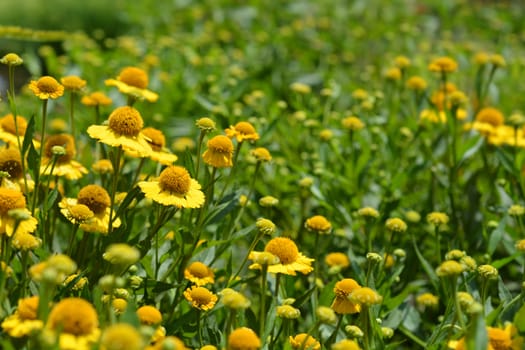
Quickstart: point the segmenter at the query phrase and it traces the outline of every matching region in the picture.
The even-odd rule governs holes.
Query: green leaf
[[[488,338],[485,321],[481,313],[479,313],[473,320],[471,326],[467,329],[466,338],[466,349],[486,349],[488,345]]]
[[[414,237],[412,237],[413,246],[417,256],[422,265],[422,266],[430,280],[433,286],[436,291],[439,290],[439,278],[430,264],[424,257],[421,253],[418,247]]]
[[[516,314],[515,314],[513,322],[514,324],[517,328],[520,333],[525,333],[525,304],[523,304]]]

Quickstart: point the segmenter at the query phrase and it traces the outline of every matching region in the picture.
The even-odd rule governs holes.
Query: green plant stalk
[[[120,165],[122,153],[123,151],[121,146],[119,146],[116,151],[116,154],[113,160],[113,170],[114,168],[110,197],[110,212],[108,230],[108,235],[112,234],[113,229],[113,225],[114,217],[113,218],[115,199],[116,193],[117,191],[118,179],[120,175]]]
[[[250,252],[252,252],[255,248],[257,244],[261,239],[264,234],[263,232],[258,230],[255,237],[252,241],[248,249],[247,253],[243,259],[243,260],[240,266],[234,275],[230,278],[229,283],[234,282],[237,277],[238,277],[245,265],[248,259]]]
[[[334,343],[337,338],[337,335],[341,327],[344,316],[343,314],[339,314],[335,329],[334,330],[328,339],[325,345],[326,349],[330,349],[332,344]]]
[[[69,111],[70,129],[71,135],[76,138],[75,129],[74,108],[75,96],[75,95],[73,91],[70,91],[69,96]]]
[[[267,277],[268,265],[262,265],[261,274],[261,282],[260,295],[259,326],[259,335],[262,339],[264,334],[265,329],[266,313],[266,293]]]
[[[47,110],[48,100],[44,98],[42,105],[42,125],[41,148],[37,160],[36,169],[34,169],[35,179],[35,185],[33,193],[33,199],[31,212],[34,216],[38,199],[38,195],[40,182],[40,170],[42,159],[42,154],[45,148],[45,134],[46,128]]]

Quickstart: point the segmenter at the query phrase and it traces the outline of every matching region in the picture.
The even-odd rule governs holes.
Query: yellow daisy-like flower
[[[27,127],[27,120],[22,116],[18,115],[16,118],[16,125],[15,123],[15,119],[12,114],[8,114],[0,118],[0,139],[8,144],[13,146],[18,147],[18,138],[21,144],[23,143],[24,137]],[[40,147],[40,143],[36,141],[32,141],[35,147],[36,148]]]
[[[314,270],[311,264],[314,260],[305,256],[299,252],[298,248],[294,241],[285,237],[276,237],[269,241],[265,247],[264,253],[270,253],[279,259],[279,263],[268,265],[268,272],[273,273],[280,273],[295,276],[297,271],[303,274],[307,274]],[[249,255],[249,259],[253,260],[257,260],[257,256],[262,253],[253,251]],[[254,263],[248,268],[253,269],[261,269],[261,265],[258,263]]]
[[[43,153],[42,162],[40,170],[41,174],[47,175],[62,176],[69,180],[79,180],[83,175],[88,173],[88,170],[78,162],[73,159],[76,154],[74,139],[70,134],[58,134],[49,136],[46,141],[44,146]],[[56,146],[60,147],[63,154],[57,155],[56,150]],[[55,165],[51,164],[55,158]]]
[[[219,135],[214,137],[207,142],[207,150],[203,154],[203,159],[205,163],[217,168],[226,167],[233,167],[232,157],[234,148],[231,140],[227,136]]]
[[[389,231],[401,233],[406,231],[407,229],[407,225],[402,219],[398,218],[390,218],[386,221],[385,226]]]
[[[218,299],[216,295],[209,290],[203,287],[197,286],[193,286],[184,291],[184,296],[188,302],[190,302],[192,306],[200,310],[204,310],[204,311],[212,309],[215,305]]]
[[[15,338],[19,338],[30,335],[31,333],[39,331],[43,328],[43,322],[37,318],[39,296],[34,296],[19,300],[17,309],[13,315],[9,316],[2,322],[1,326],[4,332]]]
[[[97,342],[100,335],[100,330],[98,327],[98,316],[94,307],[90,303],[83,299],[79,298],[66,298],[58,302],[51,311],[48,318],[46,327],[52,331],[56,332],[60,332],[59,337],[59,348],[62,350],[71,350],[75,349],[80,350],[84,349],[89,350]]]
[[[159,95],[147,89],[149,82],[148,74],[143,69],[136,67],[125,67],[116,79],[109,79],[104,81],[107,86],[113,86],[117,87],[119,91],[125,94],[142,100],[146,100],[149,102],[157,102]]]
[[[34,250],[39,247],[43,244],[41,239],[29,233],[18,231],[12,236],[12,246],[16,249],[25,251],[30,250]]]
[[[350,116],[345,118],[341,121],[343,128],[349,130],[353,131],[357,131],[362,129],[366,126],[365,125],[358,117],[352,116]]]
[[[409,89],[416,91],[423,91],[427,89],[428,84],[425,79],[419,76],[413,76],[408,79],[407,80],[406,84]]]
[[[257,335],[252,329],[246,327],[242,327],[236,329],[231,332],[228,338],[227,350],[256,350],[260,349],[261,345],[261,341]]]
[[[321,346],[319,342],[315,338],[311,336],[306,333],[302,333],[298,334],[294,337],[290,336],[289,339],[291,345],[293,349],[310,350],[320,350]]]
[[[427,222],[435,226],[445,225],[448,223],[449,219],[448,215],[444,213],[440,212],[432,212],[427,215]]]
[[[485,107],[480,110],[476,115],[475,120],[470,126],[470,128],[477,131],[486,136],[490,135],[495,133],[498,127],[502,126],[504,124],[505,118],[502,112],[495,108],[491,107]]]
[[[156,129],[151,127],[147,127],[142,130],[142,132],[147,138],[152,151],[149,157],[153,160],[163,165],[172,165],[178,158],[177,156],[169,152],[165,146],[166,142],[165,137],[161,130]],[[135,151],[124,148],[124,151],[129,155],[136,157],[141,157]]]
[[[95,107],[102,106],[107,106],[112,104],[112,99],[110,98],[102,92],[98,91],[97,91],[87,95],[83,96],[81,99],[81,103],[86,106],[91,106]]]
[[[519,350],[523,349],[524,341],[523,337],[517,335],[517,330],[513,324],[508,323],[504,329],[492,327],[486,327],[488,337],[488,341],[487,350]],[[456,341],[451,341],[447,344],[450,349],[461,350],[466,350],[465,338],[462,338]]]
[[[141,324],[146,325],[152,326],[159,325],[162,321],[162,315],[160,311],[155,307],[150,305],[146,305],[137,309],[136,313],[138,317]]]
[[[0,63],[7,65],[13,66],[17,66],[22,64],[23,62],[23,60],[18,54],[14,53],[9,53],[5,55],[0,59]]]
[[[360,312],[361,308],[360,304],[350,300],[349,297],[354,291],[362,287],[353,279],[348,278],[339,281],[335,284],[334,288],[335,298],[332,303],[331,307],[336,313],[341,314],[349,314],[356,313]]]
[[[337,252],[333,252],[335,253],[330,253],[326,255],[325,260],[326,264],[330,267],[332,267],[336,266],[341,268],[345,268],[349,266],[350,266],[350,261],[347,255],[343,253]]]
[[[317,232],[321,234],[327,234],[331,232],[332,226],[330,222],[324,216],[320,215],[316,215],[307,219],[305,223],[305,227],[307,230]]]
[[[113,147],[121,147],[135,152],[141,157],[148,157],[152,150],[147,138],[142,132],[143,124],[143,120],[138,110],[128,106],[123,106],[115,109],[109,116],[107,125],[92,125],[87,130],[89,136]]]
[[[80,223],[80,228],[87,232],[99,232],[107,235],[110,217],[110,197],[106,190],[100,186],[96,185],[89,185],[82,188],[79,192],[76,198],[65,198],[60,201],[59,206],[63,215],[67,218],[74,218],[77,222],[70,220],[75,223]],[[119,218],[113,218],[113,227],[117,228],[122,224]],[[75,206],[79,204],[85,205],[94,214],[91,218],[89,212],[81,208]]]
[[[101,159],[92,164],[92,169],[95,173],[102,174],[112,174],[113,172],[113,166],[110,160],[108,159]]]
[[[429,64],[428,69],[433,72],[448,73],[449,73],[453,72],[457,70],[458,66],[457,62],[453,59],[449,57],[445,56],[441,57],[439,57],[435,59]]]
[[[5,178],[0,182],[2,182],[1,186],[21,191],[25,187],[24,178],[25,175],[22,171],[22,163],[20,153],[16,147],[0,147],[0,171],[6,172],[9,176],[9,178]],[[29,179],[25,179],[26,182],[30,191],[34,188],[34,182]]]
[[[157,181],[142,181],[137,184],[148,199],[149,198],[158,203],[167,206],[171,205],[180,208],[199,208],[204,204],[205,198],[204,193],[200,190],[201,186],[196,180],[191,178],[188,172],[184,167],[178,166],[170,166],[163,170]]]
[[[142,350],[144,345],[142,337],[138,330],[132,326],[128,324],[124,323],[120,323],[109,326],[105,329],[102,335],[100,345],[100,350]]]
[[[190,264],[184,271],[184,277],[192,282],[198,286],[202,286],[208,284],[214,283],[214,274],[213,270],[201,262],[197,261]]]
[[[29,85],[29,89],[38,97],[43,100],[50,99],[55,99],[63,95],[64,91],[64,86],[58,83],[56,79],[50,76],[44,76],[36,80],[31,81]]]
[[[250,153],[257,161],[262,162],[268,162],[272,160],[272,158],[271,154],[268,149],[267,149],[263,147],[260,147],[253,149]]]
[[[0,187],[0,234],[6,234],[9,238],[14,234],[14,230],[18,219],[19,221],[16,232],[21,233],[30,233],[36,230],[38,222],[36,218],[32,217],[30,211],[26,209],[26,202],[23,193],[15,189],[3,188]],[[17,213],[17,215],[13,215],[13,211]]]
[[[229,126],[231,127],[224,130],[228,138],[235,138],[238,142],[242,142],[246,140],[255,141],[259,139],[259,135],[251,123],[242,121],[233,126]]]
[[[83,89],[86,86],[87,82],[79,77],[74,75],[70,75],[70,76],[63,77],[61,78],[61,82],[64,87],[66,90],[75,91],[79,91]]]

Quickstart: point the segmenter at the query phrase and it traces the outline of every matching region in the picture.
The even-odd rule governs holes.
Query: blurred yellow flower
[[[241,121],[234,126],[230,126],[230,128],[225,129],[226,136],[232,139],[235,138],[238,142],[242,142],[246,140],[251,141],[255,141],[259,139],[259,135],[251,123],[243,121]]]
[[[290,343],[293,349],[318,350],[322,349],[320,344],[315,338],[311,336],[306,333],[300,333],[293,337],[291,336],[289,337]]]
[[[227,346],[227,350],[256,350],[260,349],[261,345],[261,341],[257,335],[252,329],[246,327],[242,327],[236,329],[232,331],[228,337]]]
[[[68,134],[56,134],[48,137],[43,148],[43,155],[40,170],[41,174],[47,175],[62,176],[69,180],[79,180],[83,175],[88,173],[88,171],[83,165],[73,159],[75,158],[76,152],[75,142],[73,136]],[[57,146],[61,147],[61,153],[57,153]]]
[[[212,166],[217,168],[228,167],[232,167],[233,165],[232,159],[233,151],[233,144],[231,140],[227,136],[219,135],[214,137],[207,142],[207,149],[202,156],[205,163]]]
[[[104,81],[107,86],[113,86],[117,87],[119,91],[125,94],[142,100],[146,100],[149,102],[156,102],[159,95],[147,89],[149,82],[148,74],[143,69],[136,67],[125,67],[116,79],[108,79]]]
[[[201,286],[214,283],[214,274],[213,270],[203,263],[199,261],[195,261],[188,266],[184,271],[184,277],[197,286]]]
[[[15,338],[19,338],[30,335],[42,329],[44,325],[42,320],[38,320],[37,316],[39,297],[37,296],[30,297],[18,300],[18,306],[14,314],[5,318],[2,323],[1,326],[4,332]]]
[[[0,187],[0,234],[6,234],[9,238],[14,234],[15,226],[18,233],[31,233],[35,231],[38,223],[38,220],[32,216],[30,212],[26,207],[26,202],[23,193],[18,190]],[[18,210],[23,215],[24,219],[18,220],[12,215],[9,214],[15,210]]]

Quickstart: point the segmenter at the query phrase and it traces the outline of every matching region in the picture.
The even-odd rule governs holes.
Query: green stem
[[[74,105],[75,95],[73,91],[71,91],[69,95],[69,102],[70,108],[69,112],[70,124],[70,131],[72,136],[75,137],[75,128],[74,109]]]
[[[40,181],[40,170],[42,159],[42,155],[44,151],[45,147],[45,132],[46,128],[47,110],[48,100],[44,98],[42,106],[42,126],[41,133],[42,131],[41,142],[41,146],[37,162],[36,167],[34,171],[35,181],[35,185],[33,193],[33,200],[31,212],[33,216],[36,209],[36,205],[38,200],[38,196]]]
[[[114,169],[112,186],[110,196],[110,212],[108,230],[108,235],[112,234],[114,217],[113,218],[115,199],[117,188],[118,180],[120,176],[120,165],[122,152],[122,148],[119,146],[116,151],[116,154],[114,158],[113,167]]]
[[[263,339],[265,329],[266,311],[266,293],[267,275],[268,265],[262,265],[261,274],[261,285],[260,294],[259,327],[259,336]]]

